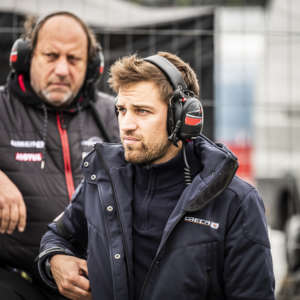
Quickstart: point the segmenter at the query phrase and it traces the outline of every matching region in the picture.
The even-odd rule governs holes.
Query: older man
[[[92,149],[93,143],[101,141],[118,141],[118,127],[114,112],[114,102],[109,96],[97,91],[95,85],[103,67],[103,59],[100,46],[97,42],[94,35],[84,22],[74,14],[67,12],[56,12],[46,16],[27,32],[25,37],[16,41],[12,49],[10,61],[12,69],[7,84],[0,92],[0,269],[0,298],[8,300],[13,299],[46,299],[47,293],[37,285],[33,277],[33,263],[38,251],[40,239],[46,229],[48,223],[58,215],[70,201],[75,188],[82,179],[80,164],[83,156]]]

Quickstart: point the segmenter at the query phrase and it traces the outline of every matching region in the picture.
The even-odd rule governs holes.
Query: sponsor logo
[[[200,124],[201,124],[202,120],[202,117],[198,116],[194,116],[194,115],[187,114],[185,118],[185,124],[188,125],[192,126],[196,126]]]
[[[213,222],[209,220],[202,219],[193,217],[188,217],[187,215],[184,219],[184,221],[192,223],[201,225],[208,226],[216,230],[219,228],[219,223]]]
[[[45,144],[44,141],[40,140],[35,141],[29,140],[11,140],[10,143],[11,146],[18,148],[35,148],[40,149],[44,148]]]
[[[99,137],[95,136],[93,137],[92,137],[87,140],[83,140],[81,143],[82,146],[93,146],[97,143],[102,142],[102,139]]]
[[[25,162],[41,162],[42,160],[42,153],[25,153],[17,152],[15,155],[15,159],[16,161]]]

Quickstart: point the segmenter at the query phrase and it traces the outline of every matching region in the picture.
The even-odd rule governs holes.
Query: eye
[[[137,108],[136,111],[138,114],[143,115],[150,113],[151,112],[145,109],[139,108]]]
[[[51,52],[46,52],[45,54],[44,52],[44,57],[45,55],[48,61],[53,61],[57,59],[59,55],[57,53]]]
[[[73,55],[68,55],[67,58],[69,63],[74,64],[78,61],[80,60],[80,58]]]
[[[126,111],[126,109],[125,108],[120,106],[116,106],[116,109],[118,113],[125,113]]]

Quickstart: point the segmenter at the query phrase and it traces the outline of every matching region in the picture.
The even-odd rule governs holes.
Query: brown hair
[[[110,75],[108,82],[112,89],[118,94],[120,87],[143,81],[151,81],[155,83],[160,90],[161,95],[167,103],[174,91],[169,81],[159,68],[151,63],[146,61],[142,58],[140,58],[136,55],[132,55],[130,56],[126,56],[116,61],[110,68]],[[167,52],[158,52],[157,54],[169,60],[180,71],[189,90],[193,91],[196,96],[199,96],[199,87],[196,74],[191,67],[177,56]]]
[[[54,12],[49,14],[38,20],[37,18],[30,16],[27,18],[24,24],[25,34],[25,38],[30,41],[32,50],[32,54],[33,53],[37,44],[38,38],[39,33],[41,29],[46,22],[48,20],[56,16],[67,16],[72,18],[77,21],[84,31],[87,37],[88,43],[88,56],[89,60],[93,59],[93,58],[99,50],[98,50],[100,46],[93,31],[82,21],[79,17],[72,13],[67,11],[60,11]]]

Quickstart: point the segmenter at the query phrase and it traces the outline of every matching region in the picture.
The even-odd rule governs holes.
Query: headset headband
[[[182,76],[180,71],[167,59],[159,55],[154,55],[143,59],[145,60],[143,61],[147,61],[153,64],[159,68],[164,74],[167,78],[171,84],[174,90],[176,90],[180,87],[182,87],[185,91],[187,88],[187,86]]]

